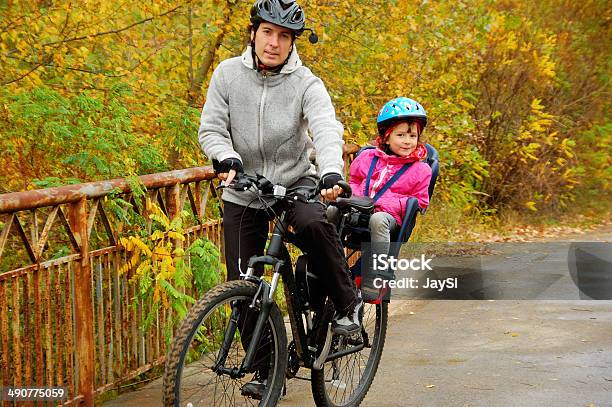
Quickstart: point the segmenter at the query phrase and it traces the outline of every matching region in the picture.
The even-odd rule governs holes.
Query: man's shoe
[[[336,314],[332,322],[332,326],[334,334],[343,335],[352,335],[359,332],[361,328],[362,321],[363,315],[363,301],[359,298],[358,298],[354,307],[348,314],[344,315]]]
[[[267,383],[267,374],[263,374],[259,371],[257,371],[254,376],[252,380],[242,386],[241,391],[242,395],[253,399],[260,400],[262,399]]]

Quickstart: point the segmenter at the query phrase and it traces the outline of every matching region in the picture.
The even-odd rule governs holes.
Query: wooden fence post
[[[74,263],[75,304],[76,340],[75,346],[78,378],[77,386],[79,394],[84,396],[84,406],[94,406],[95,378],[95,363],[93,303],[92,294],[92,278],[89,260],[89,252],[87,230],[87,201],[85,197],[77,202],[70,205],[69,220],[72,231],[79,245],[80,259]]]
[[[180,184],[177,183],[171,186],[167,187],[165,192],[166,198],[166,206],[168,213],[168,217],[171,222],[173,218],[177,216],[182,209],[180,206]]]

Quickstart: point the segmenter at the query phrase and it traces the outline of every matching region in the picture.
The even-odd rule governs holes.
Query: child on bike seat
[[[427,123],[426,110],[417,102],[404,96],[388,101],[378,113],[377,119],[378,135],[375,149],[364,150],[351,164],[349,183],[355,195],[367,196],[375,199],[375,208],[369,222],[371,242],[376,243],[376,252],[388,253],[392,235],[400,229],[405,214],[407,201],[411,197],[416,197],[421,208],[426,208],[429,202],[428,189],[432,173],[430,166],[424,161],[428,153],[420,138]],[[398,178],[391,180],[399,171],[403,172]],[[387,183],[391,184],[384,190]]]

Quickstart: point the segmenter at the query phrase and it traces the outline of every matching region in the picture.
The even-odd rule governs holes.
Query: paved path
[[[379,407],[432,406],[484,407],[529,406],[612,407],[612,301],[575,300],[520,301],[393,301],[386,343],[378,373],[372,386],[362,405]],[[104,404],[105,407],[128,406],[161,406],[161,382],[157,380],[143,389],[126,394]],[[284,407],[313,405],[309,382],[295,379],[288,382],[288,394],[279,404]],[[563,292],[571,282],[561,280],[552,292]],[[584,240],[609,240],[607,236]],[[299,376],[307,376],[309,372],[302,369]]]

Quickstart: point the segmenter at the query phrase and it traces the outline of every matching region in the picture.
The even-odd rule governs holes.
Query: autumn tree
[[[375,116],[385,100],[404,95],[421,101],[431,118],[424,137],[440,150],[442,169],[437,195],[440,201],[462,210],[489,213],[505,208],[531,211],[568,208],[578,196],[609,194],[610,166],[609,110],[610,10],[605,0],[580,2],[545,0],[540,2],[479,0],[444,2],[371,0],[315,1],[304,4],[308,26],[317,32],[321,41],[314,46],[302,37],[295,44],[305,64],[325,81],[345,130],[345,141],[363,144],[375,137]],[[243,53],[251,0],[208,0],[179,3],[157,0],[146,4],[112,1],[99,3],[87,0],[79,3],[10,1],[0,4],[0,124],[3,173],[0,185],[10,191],[67,182],[76,182],[200,165],[206,162],[196,141],[199,116],[213,68],[222,60]]]

